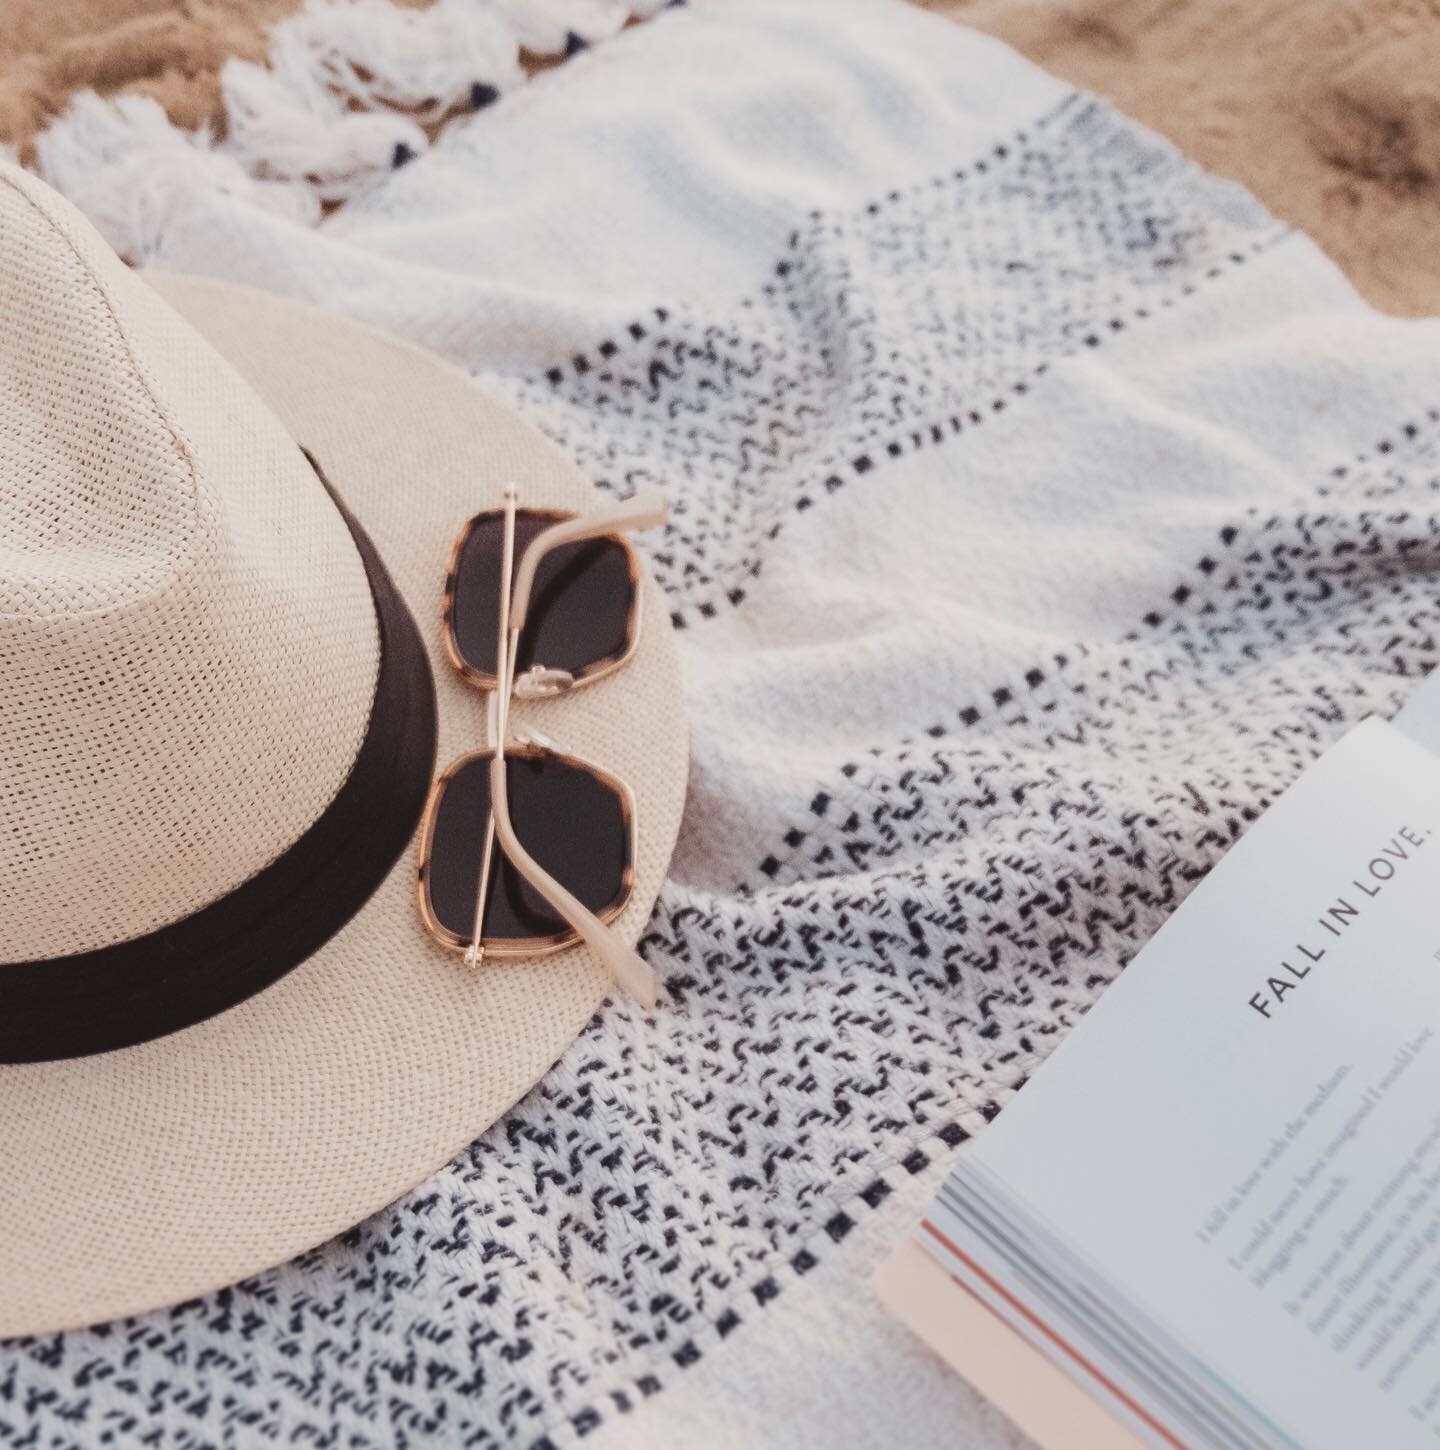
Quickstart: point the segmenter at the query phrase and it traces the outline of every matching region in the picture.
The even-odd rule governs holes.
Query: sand
[[[0,0],[0,140],[19,146],[26,160],[28,141],[49,117],[63,109],[70,92],[91,87],[103,95],[130,93],[153,96],[182,126],[223,125],[217,75],[228,56],[259,60],[265,53],[264,33],[270,22],[298,6],[298,0]]]
[[[1094,91],[1172,140],[1202,165],[1245,184],[1274,212],[1310,233],[1378,308],[1410,316],[1440,312],[1440,0],[926,0],[933,11],[1000,37],[1050,71]],[[186,127],[205,121],[222,128],[216,74],[227,55],[263,56],[265,27],[299,0],[0,0],[0,138],[24,146],[74,89],[150,94]]]
[[[1310,233],[1376,307],[1402,316],[1440,313],[1440,3],[1431,0],[1033,0],[938,0],[929,7],[1001,38],[1053,73],[1111,99],[1118,107],[1163,134],[1206,168],[1243,183],[1274,213]]]

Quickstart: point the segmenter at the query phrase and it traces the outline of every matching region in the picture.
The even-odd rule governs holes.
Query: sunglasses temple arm
[[[510,819],[506,789],[506,772],[503,757],[496,755],[491,760],[491,813],[502,850],[518,872],[579,935],[607,968],[616,982],[647,1011],[655,1007],[657,995],[657,979],[652,969],[608,927],[530,857],[516,836]]]
[[[502,598],[497,661],[497,688],[489,703],[488,723],[494,752],[490,764],[491,806],[487,831],[492,827],[507,858],[520,874],[583,939],[615,979],[643,1008],[654,1009],[658,983],[653,970],[575,897],[541,867],[522,846],[513,828],[508,807],[508,770],[504,754],[520,627],[509,603],[518,591],[511,588],[516,490],[507,487],[504,550],[502,560]],[[524,553],[527,560],[553,530],[545,530]],[[525,576],[523,559],[520,572],[527,596],[533,582],[533,568]],[[623,507],[629,516],[638,515],[639,496]],[[611,532],[616,527],[611,510],[611,521],[598,532]]]
[[[471,938],[464,957],[468,966],[474,967],[479,966],[484,957],[483,936],[484,914],[493,863],[496,832],[496,824],[492,812],[487,819],[481,869],[476,893]]]
[[[516,568],[509,619],[512,640],[523,629],[539,563],[547,553],[563,545],[619,532],[655,527],[664,523],[669,515],[666,496],[658,489],[648,489],[611,508],[560,522],[545,529],[534,538],[525,549]]]
[[[505,518],[502,554],[501,617],[499,631],[497,667],[503,689],[491,693],[487,702],[487,742],[502,756],[507,723],[510,680],[513,675],[513,663],[507,672],[505,647],[508,629],[508,612],[506,608],[514,559],[514,536],[517,490],[512,484],[504,490]],[[484,958],[483,932],[485,911],[494,858],[496,824],[493,809],[487,816],[481,866],[475,894],[471,936],[465,952],[465,961],[469,967],[478,967]]]

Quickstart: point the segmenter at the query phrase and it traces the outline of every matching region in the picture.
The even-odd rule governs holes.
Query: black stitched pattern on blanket
[[[810,213],[756,296],[720,316],[672,302],[515,391],[516,401],[605,486],[623,493],[661,484],[671,493],[673,522],[651,558],[680,626],[742,601],[773,540],[793,515],[908,453],[942,444],[1017,402],[1056,358],[1093,347],[1170,309],[1284,234],[1286,230],[1187,163],[1099,102],[1073,94],[1039,120],[948,172],[843,213]]]

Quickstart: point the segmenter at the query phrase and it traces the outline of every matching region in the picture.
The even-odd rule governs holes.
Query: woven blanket
[[[652,1018],[615,1000],[527,1099],[422,1188],[333,1243],[226,1292],[130,1322],[0,1346],[0,1443],[19,1446],[1010,1446],[1019,1439],[878,1307],[862,1277],[920,1210],[955,1148],[991,1120],[1211,865],[1319,752],[1366,713],[1391,711],[1436,660],[1440,520],[1440,331],[1373,314],[1311,243],[1129,121],[980,36],[885,0],[723,0],[664,11],[447,131],[435,146],[314,226],[228,187],[192,188],[146,219],[144,261],[253,283],[374,323],[452,359],[550,433],[612,495],[663,485],[674,522],[645,546],[671,605],[686,672],[694,757],[682,840],[643,946],[672,1000]]]

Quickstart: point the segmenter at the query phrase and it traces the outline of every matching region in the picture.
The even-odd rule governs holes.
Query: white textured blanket
[[[222,1295],[98,1331],[0,1347],[0,1443],[208,1445],[1003,1446],[1018,1440],[879,1309],[860,1277],[913,1218],[954,1145],[981,1129],[1227,846],[1327,743],[1366,712],[1390,710],[1435,661],[1440,520],[1440,331],[1372,315],[1317,250],[1139,128],[984,39],[894,4],[734,1],[667,11],[457,126],[437,146],[313,229],[220,190],[190,195],[153,226],[150,263],[256,283],[369,321],[447,355],[542,425],[611,493],[663,484],[675,521],[650,554],[672,604],[687,673],[694,761],[683,837],[645,945],[674,1002],[651,1021],[616,1001],[523,1103],[425,1187],[333,1244]]]

